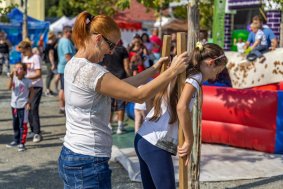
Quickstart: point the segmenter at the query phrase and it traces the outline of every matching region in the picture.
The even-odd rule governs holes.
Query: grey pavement
[[[58,176],[57,167],[57,161],[58,155],[62,146],[62,142],[59,138],[64,136],[65,130],[65,117],[58,113],[58,101],[57,97],[47,97],[43,95],[40,106],[40,111],[43,139],[40,143],[33,143],[31,140],[26,143],[27,151],[23,152],[19,152],[15,149],[6,148],[5,145],[11,142],[13,135],[10,102],[10,91],[6,90],[7,77],[3,75],[0,78],[0,189],[59,189],[64,187]],[[240,189],[244,188],[271,189],[279,189],[283,188],[283,172],[282,175],[268,178],[249,180],[243,180],[220,182],[201,182],[201,188],[206,189]],[[110,166],[112,170],[112,183],[113,189],[138,189],[142,188],[141,183],[134,182],[130,181],[126,172],[118,162],[110,162]]]

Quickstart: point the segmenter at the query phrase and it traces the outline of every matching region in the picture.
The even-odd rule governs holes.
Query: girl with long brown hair
[[[153,107],[146,117],[144,122],[135,137],[135,149],[139,159],[143,187],[147,189],[153,188],[160,189],[170,189],[175,188],[174,168],[171,155],[176,155],[177,151],[180,157],[187,156],[186,166],[187,165],[193,142],[193,136],[191,114],[193,104],[197,95],[197,91],[201,91],[201,83],[208,80],[215,80],[217,76],[224,68],[227,62],[227,60],[222,49],[218,45],[212,44],[205,44],[197,43],[197,46],[190,55],[189,62],[189,66],[187,69],[187,76],[184,87],[178,102],[176,78],[171,81],[167,88],[158,93],[154,99]],[[183,145],[178,147],[178,121],[184,132],[185,140]]]

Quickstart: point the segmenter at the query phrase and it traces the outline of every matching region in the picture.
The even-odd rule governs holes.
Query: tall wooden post
[[[201,102],[200,103],[200,98],[195,98],[197,99],[194,106],[193,111],[193,122],[194,140],[194,144],[192,150],[190,161],[189,169],[190,173],[189,175],[190,177],[189,188],[194,189],[199,189],[200,185],[199,186],[200,164],[201,140],[201,110],[199,105]],[[198,0],[191,0],[187,7],[188,19],[188,44],[187,49],[189,53],[192,52],[198,39],[199,27],[199,23]],[[202,94],[198,93],[198,97],[202,96],[200,95]]]
[[[187,189],[188,187],[188,170],[186,166],[185,167],[186,157],[183,158],[179,157],[179,189]],[[177,34],[177,55],[179,55],[183,53],[187,49],[186,38],[186,33],[182,32],[178,33]],[[183,89],[186,77],[186,72],[184,72],[178,76],[178,81],[177,79],[178,85],[178,97],[180,97],[182,90]],[[180,145],[181,147],[184,142],[184,136],[182,128],[179,125],[178,138],[179,147]]]
[[[170,61],[170,57],[171,41],[171,36],[169,35],[164,35],[163,38],[162,50],[161,57],[168,57],[168,61],[167,61],[164,63],[163,64],[161,70],[161,72],[165,71],[168,67],[168,65]]]

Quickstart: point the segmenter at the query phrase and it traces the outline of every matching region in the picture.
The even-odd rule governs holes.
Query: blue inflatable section
[[[134,112],[134,107],[135,103],[131,102],[128,102],[126,106],[126,111],[127,115],[130,119],[134,120],[135,117]]]
[[[275,148],[275,153],[278,153],[283,154],[283,91],[278,91],[278,106],[277,110],[276,125],[276,131]]]

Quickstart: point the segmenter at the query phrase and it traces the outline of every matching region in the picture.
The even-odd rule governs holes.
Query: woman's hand
[[[186,51],[180,55],[177,55],[174,57],[170,67],[168,68],[171,69],[175,70],[177,74],[179,74],[185,71],[188,66],[188,61],[189,59],[188,52]]]
[[[186,142],[186,140],[180,148],[178,145],[178,153],[180,157],[186,157],[185,167],[186,165],[187,167],[190,157],[191,150],[193,145],[193,141],[189,142]]]
[[[160,72],[163,64],[167,61],[168,61],[168,57],[162,57],[152,66],[159,72]]]

